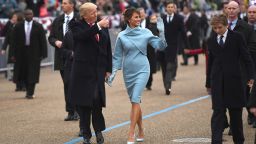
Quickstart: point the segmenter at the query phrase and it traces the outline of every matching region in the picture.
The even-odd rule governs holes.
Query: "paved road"
[[[145,90],[142,101],[143,116],[147,116],[143,119],[146,135],[144,144],[192,144],[192,139],[187,142],[178,142],[177,139],[192,138],[207,138],[193,143],[198,144],[210,143],[208,141],[211,136],[210,129],[211,105],[211,101],[204,88],[205,70],[204,57],[201,55],[199,66],[190,65],[186,67],[179,66],[177,81],[174,82],[171,96],[165,96],[161,75],[161,71],[154,75],[154,79],[152,91]],[[41,69],[40,85],[39,83],[36,88],[36,98],[32,100],[26,100],[24,92],[14,92],[14,84],[4,79],[4,75],[0,73],[0,144],[70,144],[81,143],[81,138],[77,138],[78,128],[78,122],[64,122],[63,120],[66,114],[64,110],[64,104],[63,87],[60,76],[58,72],[53,72],[50,67]],[[107,94],[107,107],[104,111],[106,122],[108,128],[104,135],[106,140],[106,144],[125,144],[126,142],[129,125],[129,114],[131,106],[129,102],[122,78],[121,70],[117,75],[112,87],[106,86]],[[246,117],[247,113],[244,110],[244,130],[246,138],[245,144],[253,144],[255,130],[247,125]],[[227,129],[224,133],[224,144],[232,144],[232,137],[227,136]],[[95,144],[95,137],[92,138]]]

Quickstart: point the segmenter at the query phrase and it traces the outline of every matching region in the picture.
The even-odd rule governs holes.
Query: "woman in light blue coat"
[[[132,144],[136,141],[144,141],[144,133],[142,123],[142,112],[140,106],[142,93],[147,83],[149,77],[150,71],[150,67],[147,56],[147,45],[150,44],[154,48],[160,49],[164,49],[167,45],[165,41],[156,36],[154,36],[150,30],[139,27],[141,21],[139,13],[136,9],[132,8],[126,10],[124,14],[125,22],[127,23],[127,27],[124,31],[120,32],[117,38],[113,59],[113,69],[112,74],[109,78],[107,82],[111,85],[117,71],[123,69],[123,75],[125,83],[132,106],[131,113],[130,117],[131,121],[128,140],[126,144]],[[139,133],[137,139],[135,140],[135,127],[137,123],[139,129]]]

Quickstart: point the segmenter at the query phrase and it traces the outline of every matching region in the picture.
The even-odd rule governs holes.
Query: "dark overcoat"
[[[165,54],[165,61],[168,62],[175,62],[177,58],[178,50],[178,38],[182,38],[183,41],[187,48],[187,37],[186,39],[184,24],[183,19],[180,15],[176,14],[174,14],[174,16],[171,22],[169,24],[167,21],[166,15],[165,15],[162,17],[164,25],[165,33],[165,38],[168,46],[166,48],[164,52]],[[177,36],[180,35],[181,37]]]
[[[220,46],[217,41],[217,34],[212,35],[212,36],[208,41],[209,58],[208,65],[207,76],[206,87],[211,88],[212,100],[212,109],[225,108],[240,108],[245,106],[246,99],[244,91],[245,91],[242,81],[242,75],[240,67],[240,58],[245,65],[249,75],[250,79],[254,79],[254,66],[248,51],[247,51],[245,42],[243,38],[239,33],[229,30],[225,42],[224,47]]]
[[[56,48],[58,47],[55,45],[56,40],[63,41],[64,36],[63,31],[63,24],[65,20],[64,16],[66,16],[63,14],[61,15],[55,19],[54,20],[51,26],[51,30],[50,34],[48,38],[49,43],[55,48],[54,59],[54,69],[57,70],[63,70],[64,68],[64,63],[62,57],[60,48]],[[74,13],[74,15],[73,19],[70,20],[70,22],[74,20],[78,20],[79,16],[77,13]]]
[[[2,46],[2,50],[5,50],[6,51],[8,47],[8,56],[7,63],[14,63],[14,61],[10,58],[13,57],[13,40],[12,40],[14,37],[13,31],[14,27],[14,24],[10,24],[8,27],[8,31],[7,29],[3,45]]]
[[[70,79],[72,66],[73,60],[74,48],[73,48],[74,46],[73,35],[71,31],[68,31],[65,35],[63,39],[63,41],[62,45],[60,49],[61,56],[64,66],[63,71],[64,69],[64,77],[63,79],[64,83],[69,83]]]
[[[189,31],[193,34],[190,36],[188,36],[188,40],[189,46],[188,48],[192,49],[196,49],[201,48],[200,43],[200,19],[195,13],[191,13],[189,17],[188,16],[188,20],[185,23],[185,28],[187,33]]]
[[[110,40],[109,34],[107,29],[99,30],[97,24],[94,24],[91,28],[88,23],[83,20],[72,23],[71,29],[73,34],[74,42],[74,57],[71,75],[70,99],[73,104],[81,106],[85,106],[92,107],[96,91],[99,95],[100,101],[100,106],[105,107],[106,103],[105,88],[105,78],[106,72],[112,72],[112,56]],[[99,34],[99,41],[98,43],[94,35]]]
[[[24,75],[20,75],[24,69],[24,65],[26,65],[26,72],[25,76],[28,83],[38,83],[39,81],[40,69],[40,64],[42,59],[47,57],[47,43],[46,39],[45,32],[42,25],[39,23],[35,21],[33,21],[30,37],[30,46],[29,48],[25,47],[26,36],[25,33],[24,22],[20,23],[17,24],[14,28],[13,32],[16,36],[13,43],[14,53],[15,58],[16,60],[14,68],[14,82],[21,80]]]
[[[157,64],[156,52],[154,48],[150,45],[148,45],[147,48],[147,57],[149,61],[150,67],[150,72],[152,73],[156,73],[156,62]],[[152,35],[159,36],[159,32],[157,28],[157,24],[155,23],[150,23],[150,22],[148,19],[146,23],[146,28],[147,28],[154,34]]]
[[[254,31],[253,32],[253,28],[244,21],[242,20],[238,20],[235,27],[234,27],[233,31],[239,32],[244,38],[247,46],[246,48],[247,48],[249,52],[253,59],[254,58],[256,57],[256,35]],[[243,82],[245,83],[247,82],[249,78],[246,71],[245,65],[242,62],[241,64],[242,70]],[[256,61],[254,62],[255,64],[256,62]],[[245,84],[244,86],[246,86]]]

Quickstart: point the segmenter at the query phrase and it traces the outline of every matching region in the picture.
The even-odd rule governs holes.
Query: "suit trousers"
[[[173,77],[175,75],[177,68],[177,62],[175,61],[176,62],[171,62],[161,61],[162,74],[164,86],[166,90],[171,89]]]
[[[61,77],[63,81],[64,86],[64,90],[65,102],[66,111],[69,113],[73,114],[75,111],[75,106],[69,102],[69,98],[68,91],[69,87],[68,83],[65,83],[64,80],[64,70],[60,70]]]
[[[230,117],[230,125],[232,132],[233,136],[233,140],[234,144],[243,144],[244,142],[243,124],[242,119],[242,108],[228,108]],[[222,144],[223,132],[225,116],[225,108],[221,109],[214,109],[213,112],[211,120],[212,142],[212,144]]]
[[[185,54],[183,51],[182,55],[184,63],[185,64],[187,65],[188,64],[188,60],[190,57],[194,57],[194,64],[198,64],[198,58],[199,60],[198,54],[192,55]]]
[[[35,83],[27,83],[26,86],[26,95],[30,96],[34,95],[35,85]]]
[[[153,73],[150,72],[149,78],[147,83],[146,86],[147,88],[151,88],[153,79]]]
[[[77,106],[77,110],[80,117],[80,129],[83,133],[83,137],[90,138],[92,137],[90,126],[92,120],[92,125],[94,129],[95,132],[100,132],[104,130],[105,130],[106,126],[105,125],[105,120],[102,111],[101,103],[100,101],[98,88],[96,88],[96,89],[93,101],[93,105],[92,107],[84,106]]]

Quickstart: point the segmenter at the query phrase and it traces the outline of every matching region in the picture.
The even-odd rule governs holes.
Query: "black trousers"
[[[194,57],[194,64],[198,64],[198,58],[199,60],[198,55],[199,54],[191,55],[185,54],[183,51],[182,55],[184,64],[188,65],[186,64],[188,64],[188,60],[190,57]]]
[[[244,142],[243,124],[242,119],[242,108],[228,108],[230,117],[230,128],[232,129],[233,139],[234,144],[243,144]],[[223,132],[225,116],[225,109],[214,109],[213,112],[211,120],[212,141],[212,144],[222,144]]]
[[[29,80],[29,73],[28,75],[29,65],[29,60],[28,58],[30,54],[29,50],[30,48],[30,46],[26,46],[24,50],[23,48],[23,55],[22,53],[24,63],[21,64],[21,74],[20,72],[21,82],[20,80],[21,84],[23,80],[26,87],[26,95],[30,96],[34,95],[35,87],[36,83],[30,82],[29,82],[28,78]]]
[[[177,66],[177,62],[175,61],[176,62],[172,62],[160,61],[162,72],[162,74],[164,86],[166,90],[171,89],[172,85],[172,83],[173,79],[176,74]]]
[[[149,78],[147,83],[146,86],[148,88],[150,88],[152,85],[153,77],[153,73],[150,72]]]
[[[83,133],[83,137],[90,138],[92,137],[90,126],[92,120],[92,125],[94,129],[95,132],[99,132],[104,131],[106,127],[105,124],[105,120],[102,111],[101,100],[99,96],[99,91],[97,87],[95,90],[95,93],[93,101],[93,105],[92,107],[84,106],[77,106],[77,110],[80,117],[80,125],[79,123],[80,129]]]
[[[72,115],[75,111],[75,106],[74,105],[70,103],[68,94],[69,92],[68,93],[69,88],[69,84],[64,82],[64,70],[60,70],[61,77],[63,81],[64,86],[64,90],[65,104],[66,111],[69,113],[72,113]]]
[[[106,126],[105,127],[105,122],[101,107],[93,107],[77,106],[77,110],[80,117],[80,122],[79,127],[80,125],[80,130],[82,130],[83,134],[83,136],[87,138],[91,138],[92,136],[91,130],[90,126],[91,122],[95,132],[100,132],[104,130],[105,130]]]
[[[35,87],[35,83],[26,83],[26,95],[30,96],[34,95]]]

